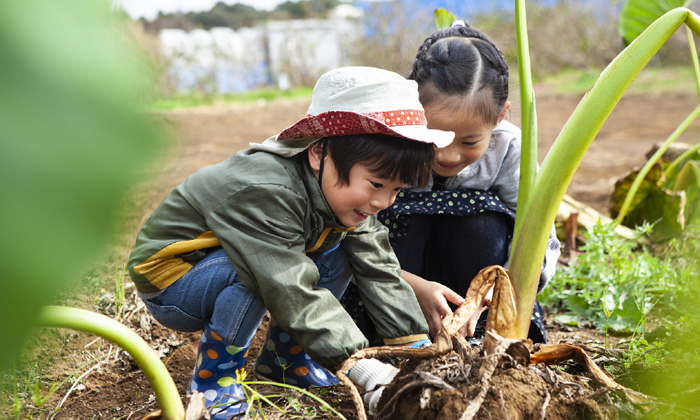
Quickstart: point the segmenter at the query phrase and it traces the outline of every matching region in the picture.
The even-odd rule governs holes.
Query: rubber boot
[[[262,347],[255,362],[255,371],[260,375],[273,381],[289,384],[302,388],[313,386],[321,387],[335,385],[339,383],[336,379],[335,375],[312,360],[300,346],[271,319],[267,331],[265,343]]]
[[[237,371],[245,366],[249,345],[241,348],[227,344],[221,337],[207,327],[203,331],[198,349],[196,364],[188,388],[188,392],[196,390],[203,393],[205,397],[205,404],[207,408],[217,405],[211,409],[211,420],[223,420],[245,414],[247,408],[246,399],[241,385],[236,383]]]

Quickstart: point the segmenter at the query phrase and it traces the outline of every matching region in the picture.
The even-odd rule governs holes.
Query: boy
[[[245,411],[245,404],[234,404],[242,398],[241,386],[235,382],[236,370],[244,366],[250,341],[267,310],[287,336],[284,341],[293,354],[304,356],[291,367],[299,377],[328,375],[312,361],[330,370],[369,344],[338,301],[353,275],[378,332],[388,345],[419,342],[427,338],[428,327],[411,289],[400,277],[400,268],[388,242],[386,229],[372,216],[390,205],[403,185],[427,183],[435,148],[449,145],[454,133],[427,129],[415,82],[384,70],[352,66],[325,73],[317,82],[307,116],[280,134],[235,155],[222,163],[201,169],[175,188],[142,227],[129,261],[130,273],[151,314],[163,325],[181,331],[203,331],[190,389],[204,392],[207,405],[226,404],[211,418],[226,419]],[[275,362],[283,366],[289,363],[278,358]]]

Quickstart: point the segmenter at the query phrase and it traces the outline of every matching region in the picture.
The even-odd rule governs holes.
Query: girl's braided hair
[[[419,86],[420,100],[424,107],[438,99],[444,100],[446,95],[454,99],[453,105],[462,107],[465,99],[469,101],[469,110],[495,126],[500,112],[508,98],[508,67],[502,53],[490,38],[467,24],[460,23],[438,31],[428,37],[420,47],[413,64],[412,71],[408,78],[417,82]]]

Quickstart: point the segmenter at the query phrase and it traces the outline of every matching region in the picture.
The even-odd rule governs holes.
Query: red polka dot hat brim
[[[437,148],[445,147],[451,143],[454,137],[454,133],[444,131],[428,129],[423,110],[409,109],[367,113],[360,113],[348,111],[328,111],[313,115],[309,115],[281,132],[277,137],[276,141],[304,138],[332,137],[355,134],[383,134],[428,143],[433,143]]]

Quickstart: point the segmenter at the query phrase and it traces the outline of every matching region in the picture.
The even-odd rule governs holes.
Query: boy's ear
[[[310,165],[312,170],[316,171],[320,171],[320,166],[322,155],[322,141],[317,141],[308,148],[307,151]]]
[[[506,101],[503,107],[498,116],[497,123],[501,123],[505,118],[507,115],[509,111],[511,106],[511,102],[510,101]]]

